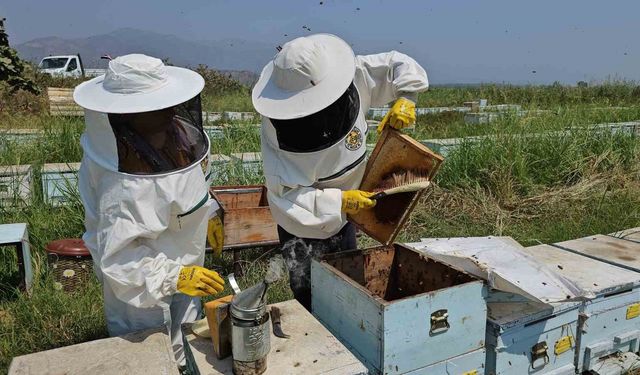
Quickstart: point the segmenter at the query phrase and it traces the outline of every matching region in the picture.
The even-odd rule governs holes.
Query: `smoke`
[[[268,284],[271,284],[281,279],[282,280],[284,267],[285,267],[284,260],[281,255],[276,255],[270,259],[264,281]]]
[[[335,236],[325,240],[303,240],[299,238],[294,238],[284,243],[282,247],[282,254],[284,261],[289,273],[291,288],[310,287],[310,276],[311,260],[319,258],[324,254],[339,251],[341,238],[340,236]]]

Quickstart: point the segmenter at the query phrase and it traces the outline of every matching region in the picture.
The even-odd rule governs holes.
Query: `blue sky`
[[[314,1],[227,1],[205,0],[173,1],[152,0],[67,1],[4,0],[0,5],[0,12],[7,20],[11,43],[18,43],[42,36],[58,36],[68,38],[106,33],[119,28],[130,27],[176,35],[187,39],[210,40],[234,38],[257,41],[278,45],[294,37],[317,32],[329,32],[339,35],[352,44],[357,53],[369,53],[396,49],[415,57],[428,71],[431,81],[437,83],[476,82],[548,83],[556,80],[569,83],[616,78],[640,80],[640,1],[542,0],[525,2],[500,0],[490,1],[461,0],[457,1],[338,1],[334,0]]]

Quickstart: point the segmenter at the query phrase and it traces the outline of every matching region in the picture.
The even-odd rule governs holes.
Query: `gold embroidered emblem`
[[[354,127],[349,133],[346,138],[345,141],[345,145],[348,150],[353,151],[357,150],[361,147],[363,143],[363,139],[362,132],[356,127]]]

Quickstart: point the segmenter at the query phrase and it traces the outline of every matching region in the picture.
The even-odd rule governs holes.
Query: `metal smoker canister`
[[[258,375],[266,371],[267,365],[267,355],[270,350],[270,319],[266,309],[266,304],[261,298],[265,287],[265,283],[259,283],[234,296],[230,306],[231,318],[231,341],[233,361],[233,372],[237,375]]]

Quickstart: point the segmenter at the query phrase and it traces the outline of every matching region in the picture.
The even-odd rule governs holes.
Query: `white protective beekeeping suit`
[[[111,61],[106,75],[81,84],[75,89],[74,100],[85,109],[86,129],[81,139],[84,155],[79,174],[79,189],[84,206],[86,231],[83,238],[93,258],[96,272],[103,286],[106,319],[110,335],[118,335],[138,330],[166,325],[169,330],[177,361],[184,362],[180,323],[198,319],[201,307],[199,299],[176,293],[179,269],[184,265],[203,265],[207,219],[220,206],[208,195],[209,156],[209,141],[202,129],[199,95],[205,83],[200,75],[187,69],[166,66],[158,59],[142,55],[126,55]],[[127,132],[127,125],[114,123],[123,114],[156,111],[173,107],[175,113],[168,123],[178,128],[182,146],[191,157],[189,165],[174,169],[163,165],[163,158],[144,148],[136,149],[140,141]],[[123,150],[144,156],[149,170],[144,173],[124,173],[121,163],[127,156]]]
[[[348,44],[334,35],[318,34],[296,39],[284,45],[273,61],[266,65],[253,91],[253,105],[262,116],[262,151],[269,204],[276,222],[288,232],[298,237],[324,239],[333,236],[346,224],[346,216],[341,210],[341,191],[359,188],[366,163],[366,141],[367,127],[365,116],[370,107],[384,105],[400,97],[415,100],[417,93],[429,89],[426,71],[412,58],[396,51],[364,56],[355,56]],[[331,126],[331,121],[345,121],[342,126],[323,142],[314,142],[306,138],[322,138],[323,134],[305,133],[316,121],[325,122],[319,127],[325,129]],[[338,120],[345,108],[334,108],[341,102],[352,110],[350,114]],[[297,129],[293,137],[283,129]],[[304,149],[297,148],[296,144],[312,144]]]

